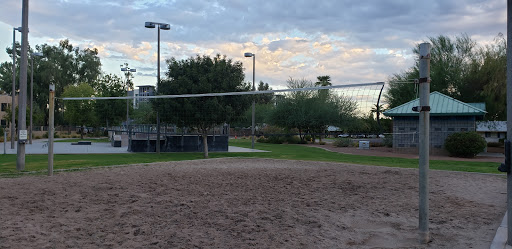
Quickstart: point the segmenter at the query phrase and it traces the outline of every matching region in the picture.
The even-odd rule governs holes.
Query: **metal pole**
[[[27,72],[28,56],[27,58],[28,50],[28,26],[29,4],[29,0],[23,0],[22,11],[22,29],[21,50],[20,73],[20,87],[19,85],[20,93],[18,99],[18,133],[22,131],[26,131],[26,118],[27,96]],[[25,170],[25,142],[18,138],[17,161],[17,170]]]
[[[160,151],[160,121],[159,114],[158,110],[156,114],[157,116],[157,134],[156,147],[156,151],[159,155]]]
[[[159,86],[160,80],[160,25],[158,25],[158,38],[157,65],[157,87]],[[160,151],[160,123],[159,114],[157,110],[157,134],[156,147],[156,151],[159,155]]]
[[[5,156],[6,152],[6,145],[7,135],[7,131],[4,130],[4,149],[3,153]]]
[[[420,82],[419,87],[419,92],[420,98],[418,110],[419,110],[419,192],[419,237],[420,243],[426,244],[430,241],[429,230],[429,204],[428,181],[429,157],[429,151],[430,141],[429,137],[430,111],[429,107],[430,81],[430,51],[431,45],[428,43],[421,43],[419,50],[420,54],[419,71]]]
[[[13,62],[13,67],[12,72],[13,70],[12,79],[12,91],[11,96],[12,94],[11,113],[11,127],[10,131],[11,145],[11,149],[14,149],[14,145],[15,121],[15,101],[16,85],[15,87],[16,79],[16,57],[15,36],[15,32],[18,28],[13,28],[13,46],[12,50]]]
[[[49,88],[49,123],[48,150],[48,176],[52,176],[53,174],[53,161],[54,157],[53,153],[54,129],[54,113],[55,105],[54,107],[55,91],[55,85],[51,84]]]
[[[256,96],[253,96],[252,111],[252,118],[251,133],[252,137],[251,148],[254,149],[255,137],[255,99],[254,97]],[[255,84],[255,54],[253,53],[253,91],[256,91]]]
[[[30,122],[29,127],[30,125],[29,132],[29,144],[32,144],[32,138],[33,120],[33,79],[34,67],[34,63],[33,61],[34,59],[32,54],[31,59],[31,76],[30,95],[30,101],[29,105],[30,109]]]
[[[128,134],[128,149],[127,149],[130,153],[131,149],[131,134],[130,129],[129,112],[129,99],[127,99],[126,106],[126,122]],[[129,76],[130,72],[128,69],[127,78],[126,86],[127,92],[127,97],[129,97]]]
[[[507,60],[507,75],[506,82],[507,87],[506,91],[507,99],[507,140],[512,142],[512,70],[512,46],[509,45],[512,43],[512,0],[507,0]],[[507,174],[507,239],[508,237],[507,244],[512,246],[512,175],[509,171]]]

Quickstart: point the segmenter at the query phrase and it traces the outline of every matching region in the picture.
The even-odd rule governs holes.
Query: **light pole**
[[[160,83],[160,29],[166,30],[170,30],[170,24],[163,23],[149,22],[145,22],[145,27],[148,28],[155,28],[157,24],[158,26],[158,33],[157,54],[157,89]],[[157,131],[156,152],[160,154],[160,129],[159,114],[157,110]]]
[[[12,90],[11,117],[11,127],[10,131],[11,143],[11,149],[14,149],[14,145],[15,121],[15,99],[16,85],[15,87],[16,79],[16,58],[15,37],[15,31],[17,31],[21,32],[23,28],[19,27],[17,28],[13,28],[13,43],[12,54],[13,58],[12,75]]]
[[[127,99],[126,104],[126,123],[129,137],[128,142],[128,151],[131,151],[131,133],[129,123],[130,123],[129,118],[129,99]],[[130,75],[132,72],[136,72],[136,69],[132,69],[128,67],[121,67],[121,71],[124,72],[125,72],[126,79],[126,83],[127,97],[129,97],[129,86],[130,82],[129,79]]]
[[[251,148],[254,149],[255,137],[255,100],[253,95],[252,112],[252,118],[251,133],[252,139]],[[253,91],[255,91],[255,54],[253,53],[248,52],[244,53],[245,58],[246,57],[252,57],[253,59]]]
[[[20,93],[18,99],[18,133],[17,156],[17,170],[21,171],[25,169],[25,143],[27,139],[26,121],[27,95],[27,85],[28,51],[28,26],[29,4],[29,0],[23,0],[22,9],[22,32],[21,45],[20,68],[20,78],[19,85]]]
[[[43,55],[43,53],[37,52],[31,54],[31,75],[30,98],[30,105],[29,103],[30,111],[30,119],[29,138],[29,144],[32,144],[33,134],[32,136],[33,130],[33,84],[34,64],[34,56],[37,56],[42,57]]]

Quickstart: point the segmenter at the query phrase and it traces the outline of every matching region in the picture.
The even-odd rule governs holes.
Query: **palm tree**
[[[317,79],[318,80],[315,84],[315,86],[330,86],[332,85],[330,76],[326,75],[324,76],[318,76]]]
[[[375,104],[373,108],[372,106],[371,113],[376,113],[377,125],[378,123],[379,130],[379,134],[381,130],[380,121],[380,115],[383,111],[384,113],[384,109],[383,105],[379,105]]]

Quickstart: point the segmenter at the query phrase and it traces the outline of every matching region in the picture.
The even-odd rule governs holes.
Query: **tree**
[[[317,79],[318,80],[315,84],[315,86],[330,86],[333,84],[329,81],[331,81],[330,76],[326,75],[327,76],[318,76]],[[328,98],[329,92],[329,90],[323,89],[321,90],[319,90],[318,93],[321,98]]]
[[[257,105],[258,104],[268,104],[272,102],[274,97],[272,93],[268,93],[270,94],[261,94],[255,95]],[[260,81],[257,88],[258,91],[263,91],[272,90],[272,88],[270,88],[268,83],[264,83],[263,81]]]
[[[356,106],[354,102],[342,96],[332,94],[324,95],[317,91],[299,91],[286,94],[285,97],[278,101],[274,109],[271,113],[269,118],[272,124],[289,130],[297,128],[301,141],[304,141],[304,136],[308,133],[323,133],[328,125],[342,125],[347,123],[345,122],[353,117]],[[287,81],[289,89],[298,88],[307,88],[313,86],[312,82],[304,79],[298,80],[291,78]]]
[[[429,40],[432,45],[430,74],[431,82],[431,91],[437,91],[464,102],[485,102],[487,107],[487,114],[486,119],[495,120],[502,120],[506,118],[505,104],[506,60],[506,42],[502,34],[498,35],[493,44],[482,47],[466,35],[464,34],[453,39],[446,36],[430,37]],[[384,96],[389,108],[393,108],[418,97],[416,84],[403,84],[419,78],[418,59],[414,66],[404,72],[392,75],[389,80],[389,87]],[[420,49],[416,47],[412,51],[418,55]]]
[[[69,100],[65,102],[64,109],[65,107],[64,117],[66,121],[73,125],[78,125],[82,126],[81,132],[81,139],[83,139],[83,132],[86,125],[90,125],[95,123],[94,102],[91,100]],[[77,86],[72,85],[68,86],[64,89],[63,97],[90,97],[94,95],[94,90],[91,86],[86,83],[82,83]]]
[[[330,76],[326,75],[324,76],[317,76],[317,80],[318,80],[315,84],[315,86],[330,86],[332,85]]]
[[[31,69],[26,73],[31,74],[30,70],[34,70],[34,106],[34,110],[38,109],[45,111],[45,116],[44,121],[39,124],[47,123],[48,115],[48,111],[47,106],[49,98],[49,85],[54,83],[57,95],[62,94],[66,86],[71,85],[76,85],[85,82],[92,86],[101,73],[101,63],[97,49],[81,49],[77,47],[73,47],[68,40],[61,40],[58,46],[45,44],[41,45],[37,45],[33,48],[29,47],[29,53],[38,52],[43,53],[44,57],[34,57],[34,69]],[[7,94],[11,94],[12,84],[12,62],[4,62],[0,64],[0,89]],[[58,101],[55,104],[56,115],[55,120],[55,124],[64,124],[62,112],[62,102]],[[20,72],[19,67],[21,48],[20,44],[16,42],[17,66],[17,72]],[[8,47],[5,52],[10,56],[12,55],[12,48]]]
[[[151,124],[155,122],[156,118],[156,113],[151,102],[140,102],[138,108],[133,110],[132,118],[135,120],[135,123],[140,124]]]
[[[251,91],[251,85],[244,83],[244,76],[242,63],[238,61],[235,62],[218,54],[212,58],[206,55],[193,57],[183,60],[179,60],[172,58],[167,61],[168,70],[166,74],[167,78],[161,81],[158,85],[158,94],[169,95],[232,92]],[[177,125],[179,127],[190,127],[198,130],[202,136],[203,144],[204,157],[208,158],[208,152],[207,137],[209,130],[219,125],[237,120],[250,105],[253,99],[246,96],[218,96],[216,97],[185,98],[167,99],[157,99],[154,103],[155,109],[159,111],[162,121]]]
[[[376,132],[380,133],[381,131],[380,132],[381,127],[380,122],[380,116],[385,110],[385,109],[382,104],[381,106],[379,103],[379,105],[375,104],[370,111],[373,118],[373,114],[376,114],[376,120],[378,128],[378,131]]]
[[[126,114],[126,101],[122,100],[96,100],[95,103],[95,109],[97,116],[97,127],[102,126],[117,125],[121,123],[125,118]],[[94,89],[97,96],[102,97],[119,97],[126,96],[126,91],[125,84],[119,76],[111,74],[108,74],[97,80],[94,84]],[[133,109],[132,105],[129,106]]]

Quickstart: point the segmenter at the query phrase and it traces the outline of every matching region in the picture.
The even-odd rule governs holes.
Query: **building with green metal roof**
[[[429,99],[430,113],[430,140],[431,152],[435,153],[443,151],[444,145],[444,140],[452,133],[464,131],[475,131],[476,127],[476,121],[481,120],[485,114],[485,103],[465,103],[445,95],[438,92],[432,92]],[[419,145],[419,113],[412,110],[412,108],[419,105],[419,99],[416,99],[386,111],[382,114],[393,118],[393,148],[400,150],[411,150],[416,151]]]

